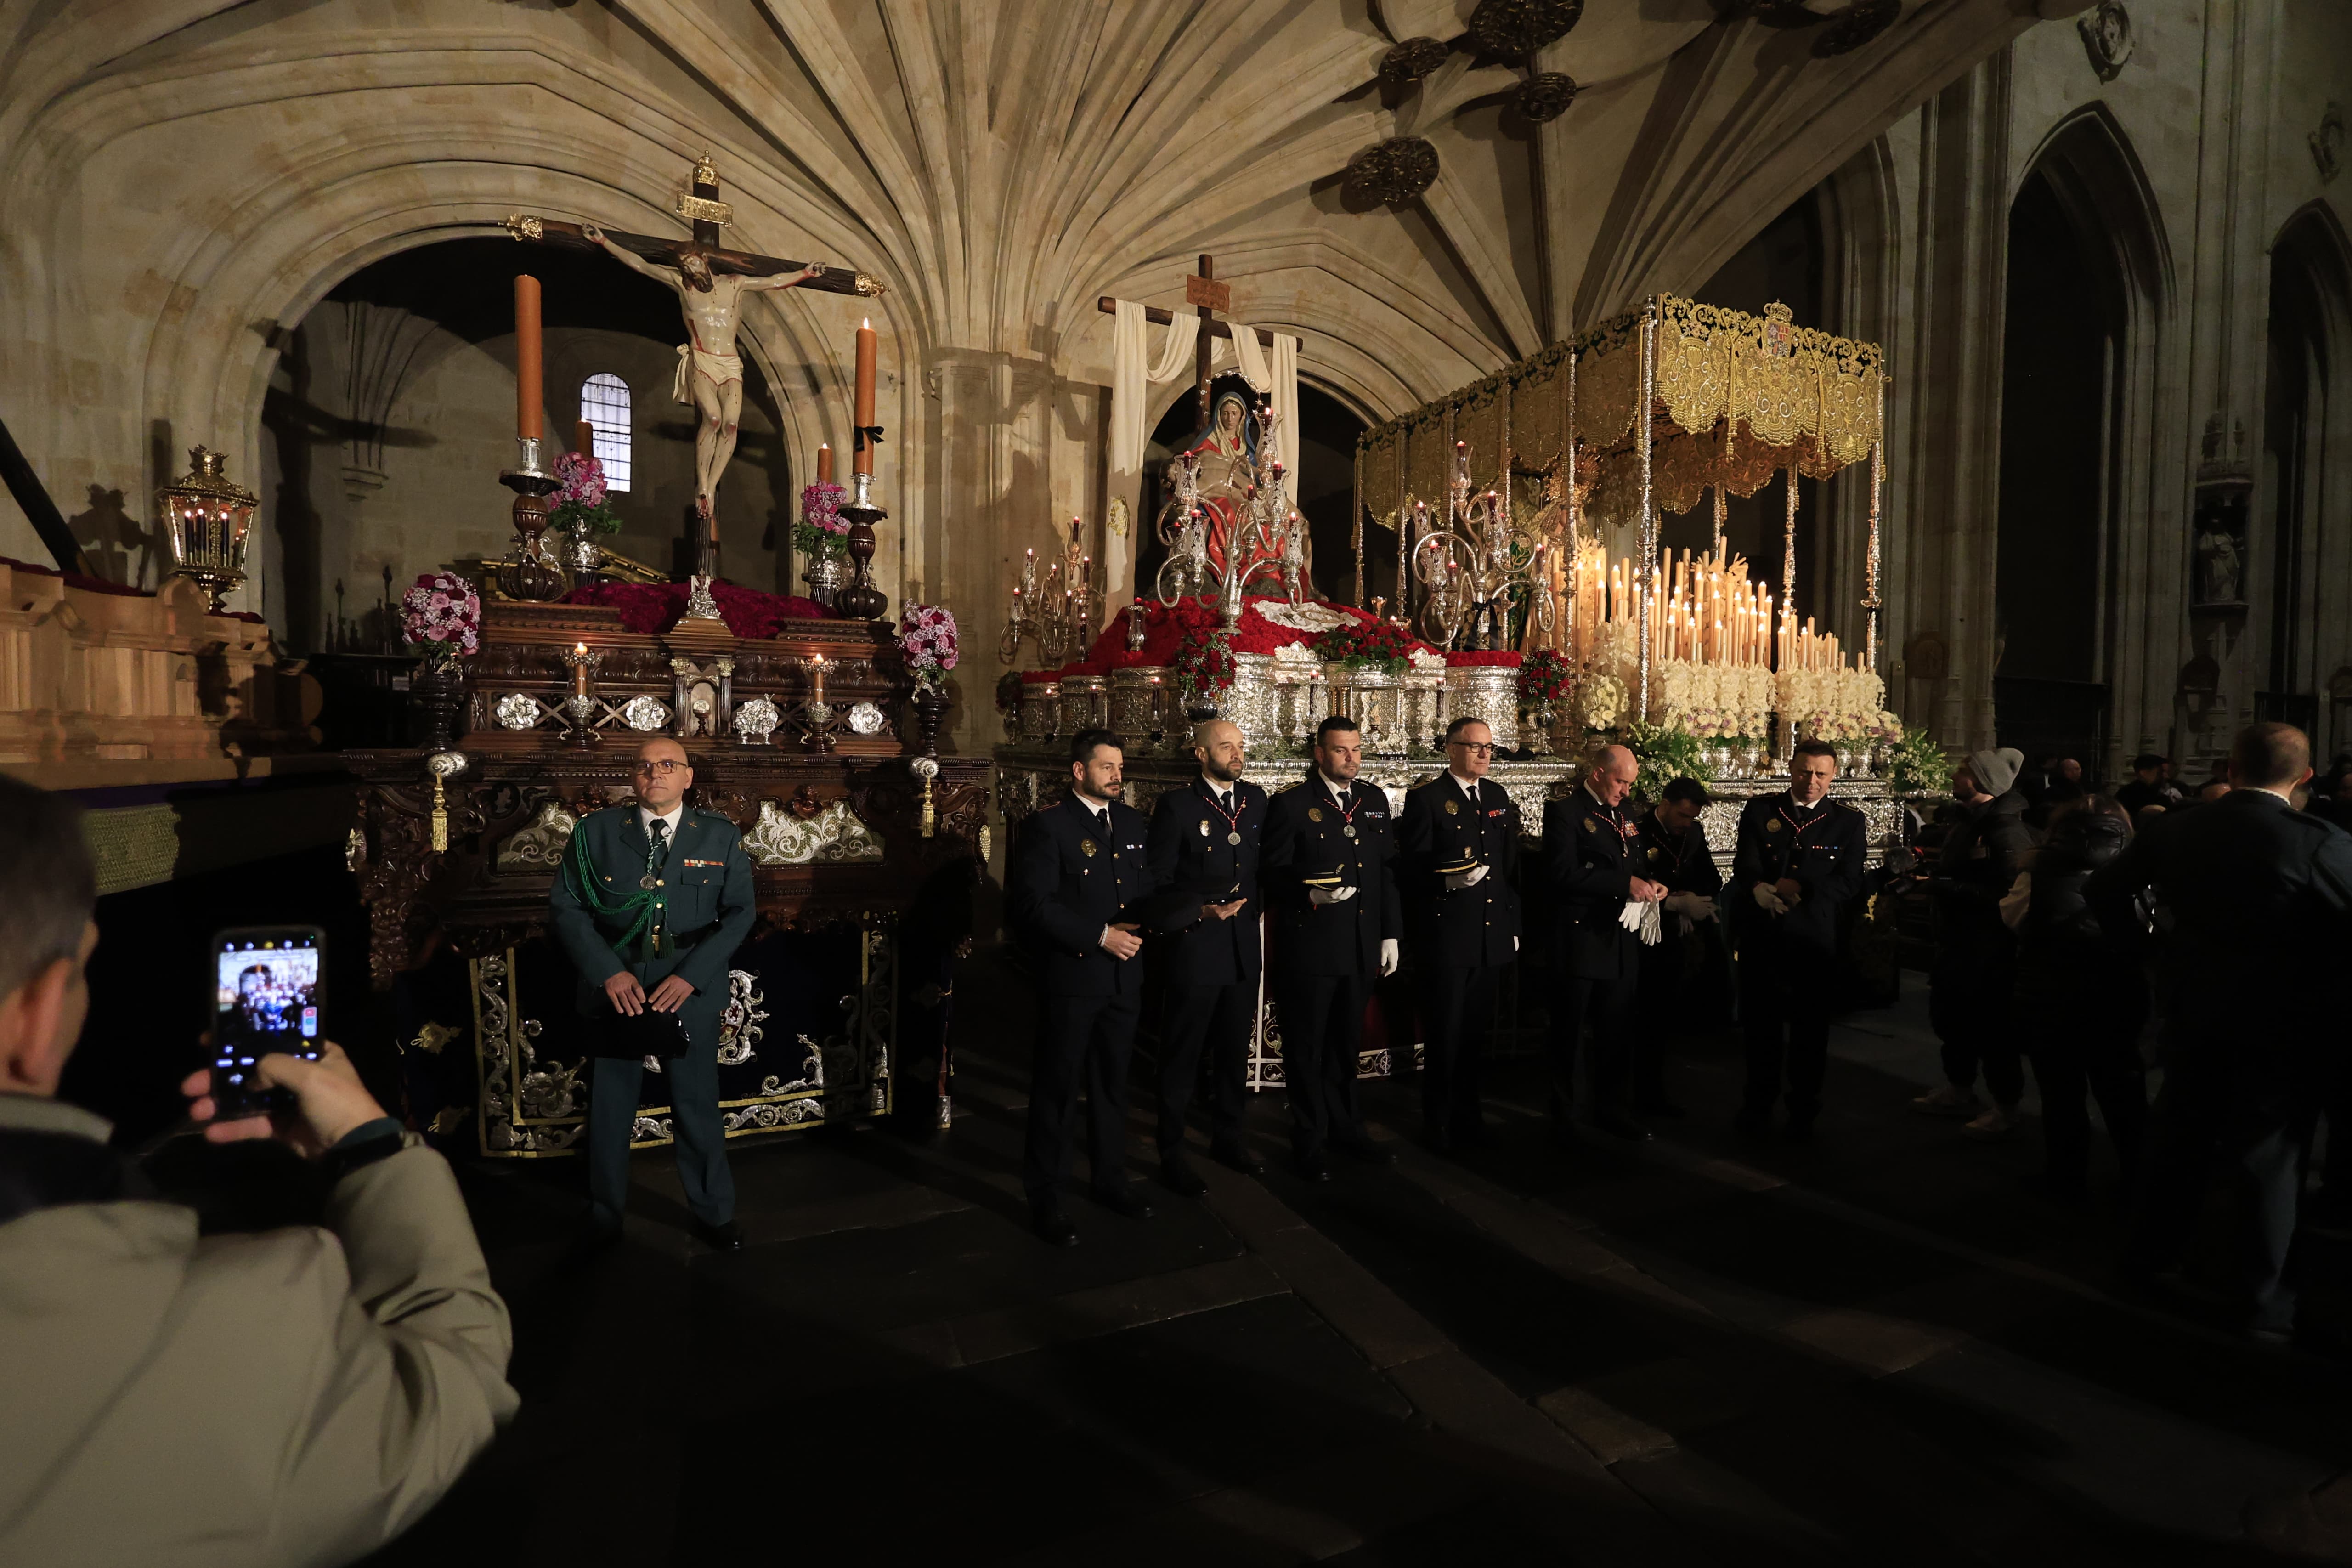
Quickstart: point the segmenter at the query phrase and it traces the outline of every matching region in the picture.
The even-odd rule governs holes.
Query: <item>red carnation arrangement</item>
[[[403,596],[401,613],[404,639],[422,647],[429,666],[452,662],[458,653],[477,654],[482,604],[472,584],[453,573],[424,573]]]
[[[1339,663],[1348,668],[1377,669],[1394,676],[1402,673],[1418,644],[1403,630],[1384,620],[1366,619],[1328,629],[1316,637],[1310,646],[1318,658],[1328,663]]]
[[[1566,659],[1557,650],[1544,649],[1527,656],[1521,666],[1518,682],[1518,697],[1521,707],[1532,710],[1554,708],[1564,704],[1570,688],[1570,671]]]
[[[1459,650],[1447,652],[1444,655],[1447,668],[1522,668],[1523,655],[1515,651],[1492,651]]]

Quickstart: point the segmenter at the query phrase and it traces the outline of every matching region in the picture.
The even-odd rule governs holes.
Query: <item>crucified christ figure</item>
[[[679,247],[680,267],[654,265],[611,241],[596,225],[582,224],[581,233],[624,265],[677,291],[690,341],[678,348],[679,362],[674,386],[675,400],[697,409],[697,502],[708,531],[714,522],[716,487],[737,443],[742,392],[742,362],[735,348],[743,293],[792,288],[825,272],[823,263],[811,263],[798,272],[756,277],[713,270],[704,257],[690,247]]]

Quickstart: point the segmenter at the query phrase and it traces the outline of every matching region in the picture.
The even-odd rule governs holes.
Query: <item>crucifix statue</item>
[[[518,239],[576,249],[597,248],[677,293],[690,342],[679,346],[674,398],[697,409],[695,531],[698,575],[711,577],[717,571],[716,489],[737,444],[743,384],[742,362],[736,344],[744,294],[803,286],[824,292],[877,296],[885,286],[866,274],[813,262],[805,264],[724,247],[721,229],[731,223],[731,207],[719,200],[719,174],[708,154],[695,163],[689,193],[679,197],[677,211],[692,226],[693,238],[687,242],[522,216],[509,216],[504,225]]]

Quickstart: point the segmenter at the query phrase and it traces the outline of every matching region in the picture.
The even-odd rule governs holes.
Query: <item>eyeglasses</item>
[[[1448,742],[1449,747],[1459,747],[1475,755],[1492,757],[1497,748],[1492,743],[1476,743],[1461,741]]]
[[[641,776],[661,775],[667,776],[687,768],[689,764],[670,759],[656,759],[637,762],[635,772]]]

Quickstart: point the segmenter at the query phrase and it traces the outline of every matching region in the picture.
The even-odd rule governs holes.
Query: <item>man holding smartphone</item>
[[[97,942],[94,876],[76,811],[68,800],[0,776],[0,1379],[8,1412],[0,1424],[0,1562],[11,1563],[236,1563],[255,1568],[353,1561],[394,1540],[437,1500],[518,1405],[504,1378],[512,1337],[447,1163],[379,1108],[340,1048],[324,1043],[319,1061],[267,1051],[255,1063],[260,1086],[292,1097],[277,1117],[215,1121],[209,1069],[182,1085],[213,1142],[276,1137],[324,1167],[330,1184],[321,1225],[202,1237],[194,1209],[158,1199],[137,1166],[109,1146],[109,1123],[56,1097],[89,1007],[85,965]]]
[[[577,1009],[597,1024],[654,1013],[677,1015],[684,1023],[685,1047],[666,1059],[680,1178],[698,1238],[724,1251],[742,1247],[719,1102],[717,1052],[732,957],[751,931],[756,911],[751,865],[735,825],[722,816],[688,809],[683,801],[695,775],[682,744],[666,736],[643,742],[635,763],[635,802],[584,816],[550,893],[553,931],[578,971]],[[629,1153],[636,1121],[642,1056],[599,1054],[593,1068],[588,1118],[591,1240],[604,1244],[618,1238],[626,1205]]]

